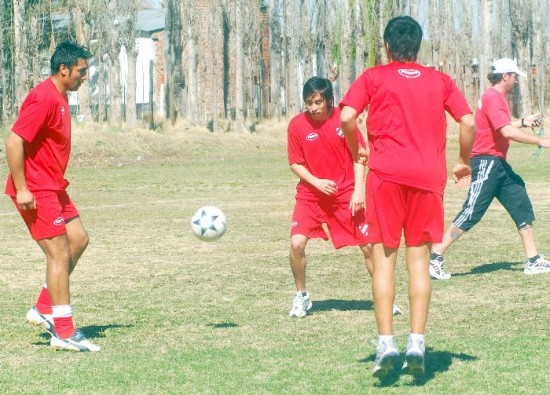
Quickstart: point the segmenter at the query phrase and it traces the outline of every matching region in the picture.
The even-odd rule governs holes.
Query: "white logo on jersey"
[[[344,138],[345,137],[343,132],[341,128],[336,128],[337,135],[341,138]]]
[[[420,71],[413,69],[399,69],[398,72],[400,75],[406,78],[417,78],[421,76],[421,75]]]
[[[59,217],[57,218],[53,221],[54,226],[55,225],[56,226],[60,226],[64,224],[64,220],[63,217]]]
[[[297,221],[292,221],[291,224],[291,226],[289,227],[293,228],[297,226],[298,225]]]
[[[306,140],[310,141],[314,141],[315,140],[319,137],[317,133],[313,132],[311,132],[311,133],[307,135]]]
[[[65,107],[63,106],[60,108],[61,112],[61,116],[64,116],[65,114]]]
[[[368,224],[364,224],[364,225],[359,226],[359,230],[363,235],[367,236],[368,234]]]

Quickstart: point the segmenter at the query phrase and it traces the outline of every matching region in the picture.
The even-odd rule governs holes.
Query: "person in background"
[[[518,67],[515,60],[504,58],[495,61],[487,77],[492,86],[486,90],[479,101],[475,116],[476,137],[471,156],[472,180],[468,194],[463,207],[445,233],[442,242],[433,246],[430,259],[430,274],[434,279],[447,280],[452,276],[445,271],[443,255],[451,245],[480,221],[491,203],[496,198],[502,204],[516,225],[526,254],[524,273],[530,275],[550,272],[550,262],[540,255],[535,245],[533,231],[534,212],[523,179],[515,173],[506,159],[510,141],[527,144],[537,145],[544,148],[550,148],[550,139],[526,133],[521,129],[527,127],[536,127],[541,125],[542,119],[540,115],[531,115],[520,120],[512,120],[506,96],[513,91],[518,82],[519,76],[526,76]]]
[[[312,304],[310,296],[306,289],[306,245],[311,238],[329,239],[322,225],[327,225],[334,247],[338,249],[347,246],[359,246],[363,254],[367,270],[372,274],[372,263],[370,246],[366,241],[367,228],[364,223],[364,209],[365,193],[364,189],[365,167],[362,160],[354,161],[340,127],[340,109],[335,106],[331,81],[320,77],[312,77],[303,86],[303,98],[306,110],[293,118],[288,127],[288,158],[291,171],[299,177],[297,187],[296,200],[291,225],[290,264],[296,287],[296,291],[289,317],[305,317]],[[362,142],[362,136],[358,128],[354,128],[354,133]],[[400,309],[394,305],[393,313],[400,314]],[[361,182],[355,182],[354,177],[358,177]]]

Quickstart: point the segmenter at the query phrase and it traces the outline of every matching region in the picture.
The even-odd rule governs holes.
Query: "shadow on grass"
[[[481,274],[499,271],[503,270],[510,271],[522,271],[524,262],[522,261],[520,262],[498,262],[483,264],[479,266],[475,267],[468,272],[460,273],[453,273],[452,276],[455,277],[470,275]],[[521,265],[522,266],[519,268],[515,266]]]
[[[358,300],[349,300],[331,299],[326,300],[322,300],[318,301],[314,300],[312,305],[311,312],[327,311],[335,310],[344,311],[367,310],[373,310],[373,305],[372,301]]]
[[[86,338],[90,339],[101,338],[105,337],[105,331],[109,329],[126,328],[134,326],[130,325],[108,324],[110,325],[95,325],[80,327]],[[43,341],[32,343],[35,345],[49,345],[50,337],[52,336],[46,333],[41,333],[40,336]]]
[[[220,323],[210,323],[206,325],[208,326],[217,329],[221,329],[238,327],[238,324],[231,322],[222,322]]]
[[[383,387],[394,386],[401,376],[413,378],[411,383],[404,384],[408,386],[420,386],[435,378],[436,374],[447,372],[452,364],[453,359],[457,359],[463,361],[473,361],[478,359],[477,357],[463,353],[459,354],[443,351],[435,351],[430,346],[426,350],[425,373],[423,376],[418,378],[401,374],[401,367],[404,361],[404,357],[401,357],[394,372],[381,380],[374,386]],[[360,360],[361,363],[370,363],[369,369],[371,368],[376,356],[375,352],[367,358]]]

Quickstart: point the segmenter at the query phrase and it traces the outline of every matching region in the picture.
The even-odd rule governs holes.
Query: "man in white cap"
[[[444,270],[444,254],[448,247],[480,221],[493,199],[497,198],[507,211],[517,226],[527,258],[523,272],[528,275],[550,273],[550,262],[538,253],[534,240],[532,225],[535,218],[530,200],[524,182],[520,176],[513,171],[506,158],[510,140],[521,143],[534,145],[545,148],[550,148],[550,139],[524,132],[522,128],[540,126],[543,121],[541,115],[531,115],[519,120],[512,120],[508,103],[506,98],[518,82],[519,76],[526,76],[518,67],[516,61],[504,58],[495,61],[487,77],[492,86],[485,91],[478,104],[475,116],[476,135],[470,162],[472,172],[470,188],[462,209],[446,231],[440,244],[433,244],[430,260],[430,274],[433,279],[447,280],[452,276]]]

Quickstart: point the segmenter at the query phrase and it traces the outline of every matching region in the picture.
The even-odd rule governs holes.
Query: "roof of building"
[[[165,9],[149,9],[138,11],[137,20],[137,25],[139,30],[149,32],[164,30],[165,26]]]

